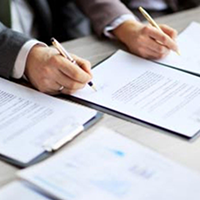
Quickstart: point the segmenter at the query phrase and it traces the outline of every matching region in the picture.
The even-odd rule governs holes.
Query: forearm
[[[85,0],[76,0],[77,3],[82,10],[90,19],[94,28],[98,35],[101,35],[103,32],[105,27],[110,24],[116,19],[121,16],[127,14],[132,14],[130,10],[125,7],[125,5],[118,0],[95,0],[91,1]]]

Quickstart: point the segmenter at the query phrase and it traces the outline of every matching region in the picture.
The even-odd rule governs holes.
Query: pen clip
[[[70,141],[76,136],[84,130],[84,126],[76,123],[63,127],[57,134],[55,134],[49,138],[45,143],[44,141],[43,148],[48,152],[50,152],[55,151],[62,147],[65,144]]]
[[[51,38],[51,41],[54,47],[58,50],[61,55],[69,60],[73,63],[77,63],[76,62],[73,58],[64,48],[55,38]]]

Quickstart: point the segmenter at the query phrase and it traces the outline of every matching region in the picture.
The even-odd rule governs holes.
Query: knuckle
[[[163,58],[165,54],[161,53],[160,52],[157,56],[157,59],[159,59]]]
[[[172,37],[175,38],[177,37],[178,33],[175,29],[172,34]]]
[[[48,77],[51,76],[51,69],[47,66],[45,67],[43,67],[42,74],[44,77]]]
[[[88,80],[89,82],[92,78],[93,80],[93,74],[89,74],[89,80]]]
[[[85,84],[81,84],[79,88],[79,89],[83,89],[85,86]]]
[[[146,26],[142,29],[142,33],[147,34],[150,32],[150,28],[147,26]]]
[[[70,90],[75,89],[77,84],[73,81],[70,81],[68,84],[68,89]]]
[[[49,60],[52,66],[53,65],[57,65],[58,63],[58,57],[54,55],[52,56],[51,56]]]
[[[39,91],[43,93],[47,93],[47,89],[41,85],[39,85],[38,88]]]
[[[91,76],[88,75],[84,77],[82,83],[82,84],[86,84],[87,83],[91,80]]]
[[[178,35],[178,31],[176,30],[174,30],[174,35],[177,36]]]
[[[159,45],[157,49],[159,53],[164,53],[165,51],[165,47],[164,47],[160,45],[160,47]]]
[[[73,78],[79,82],[84,83],[88,82],[90,80],[90,76],[86,74],[82,73],[84,74],[77,73],[74,73]]]
[[[162,28],[168,28],[168,26],[164,24],[159,24],[159,27]]]
[[[89,61],[85,60],[85,65],[89,68],[91,68],[91,63]]]
[[[76,91],[74,90],[69,89],[69,91],[68,89],[66,93],[70,95],[74,93]]]
[[[143,48],[141,47],[139,47],[138,50],[139,54],[143,57],[145,56],[145,53]]]
[[[166,44],[168,40],[166,36],[162,35],[164,36],[161,36],[161,39],[164,44]]]
[[[40,82],[41,89],[43,90],[44,88],[48,88],[50,84],[49,85],[49,80],[45,78],[42,78]]]
[[[139,36],[136,40],[136,43],[139,44],[140,44],[140,46],[146,42],[145,40],[147,39],[143,36]]]
[[[82,77],[81,76],[78,72],[74,71],[72,71],[72,75],[75,80],[81,80]]]

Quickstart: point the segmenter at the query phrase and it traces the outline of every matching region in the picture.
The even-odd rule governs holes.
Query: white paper
[[[96,115],[96,111],[79,105],[57,99],[28,88],[24,87],[2,79],[0,79],[0,153],[11,158],[27,163],[44,151],[43,144],[50,138],[68,128],[64,128],[69,126],[68,131],[72,127],[78,124],[81,125],[83,124]],[[69,134],[66,130],[66,135]]]
[[[46,197],[41,194],[25,183],[23,182],[16,181],[0,189],[0,199],[3,200],[50,200],[50,199]]]
[[[64,151],[52,158],[42,163],[20,172],[18,176],[32,183],[53,196],[65,200],[89,200],[93,199],[98,200],[134,200],[167,200],[171,199],[176,200],[200,200],[200,192],[199,188],[200,182],[200,175],[165,158],[151,150],[140,145],[106,128],[101,128],[70,149]]]
[[[132,55],[120,50],[107,60],[96,67],[93,71],[93,80],[97,88],[97,92],[92,91],[87,88],[85,88],[74,94],[74,96],[119,112],[164,128],[186,136],[191,137],[197,133],[200,129],[200,79],[192,75],[157,64]]]
[[[177,40],[177,44],[181,53],[180,57],[175,53],[171,51],[169,55],[166,58],[158,60],[159,63],[162,63],[167,65],[172,66],[175,68],[194,73],[200,75],[200,24],[196,22],[192,22],[187,29],[186,29],[179,35]]]

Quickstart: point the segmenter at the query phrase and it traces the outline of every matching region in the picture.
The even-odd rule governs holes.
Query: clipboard
[[[184,139],[185,140],[193,140],[200,136],[200,131],[197,132],[191,137],[186,136],[174,131],[157,125],[137,118],[132,116],[127,115],[121,112],[115,111],[117,110],[112,109],[96,104],[95,103],[80,99],[76,97],[70,96],[68,96],[67,99],[76,102],[80,104],[88,107],[99,111],[100,112],[108,114],[121,119],[124,120],[128,121],[132,123],[135,123],[142,126],[146,126],[145,127],[161,131],[165,133],[170,133],[177,137],[180,137]]]
[[[200,132],[200,129],[196,130],[191,134],[193,135],[188,135],[183,132],[181,132],[178,130],[170,129],[170,128],[166,126],[162,126],[161,124],[157,124],[152,121],[149,121],[139,117],[125,113],[122,111],[118,111],[105,105],[98,104],[98,102],[94,102],[80,97],[69,95],[68,94],[67,98],[72,101],[84,105],[88,107],[114,116],[122,119],[128,121],[141,125],[152,128],[158,130],[162,132],[168,133],[172,133],[174,136],[178,136],[184,138],[182,139],[190,140],[195,138],[199,136]],[[112,56],[118,52],[115,52],[115,53],[105,59],[94,66],[94,68],[98,67],[98,66]],[[180,70],[167,68],[170,70],[173,70],[175,73],[179,71],[182,73],[187,74],[189,74]],[[153,62],[154,61],[149,61],[149,63],[155,63],[155,65],[161,65],[161,64]]]
[[[30,162],[26,163],[21,162],[15,159],[10,158],[1,154],[0,155],[0,160],[4,161],[15,166],[19,168],[25,168],[40,162],[46,159],[52,155],[57,151],[70,142],[82,132],[87,130],[88,129],[96,123],[103,117],[103,113],[99,112],[97,112],[97,114],[92,118],[84,124],[83,125],[83,130],[76,133],[71,139],[66,141],[65,143],[55,150],[50,151],[46,151],[44,148],[44,152],[33,159]]]

